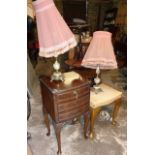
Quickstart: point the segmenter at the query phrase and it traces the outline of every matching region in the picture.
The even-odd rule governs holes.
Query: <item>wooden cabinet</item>
[[[127,67],[127,0],[120,0],[119,2],[117,15],[116,20],[115,26],[116,24],[117,29],[114,39],[114,46],[116,54],[116,57],[118,62],[118,66],[121,67]]]
[[[121,26],[122,26],[126,27],[127,25],[127,0],[120,0],[119,2],[117,15],[116,20],[116,25]]]
[[[64,122],[72,120],[77,117],[84,115],[84,134],[85,138],[87,138],[87,134],[89,118],[89,111],[90,91],[90,85],[88,81],[84,79],[79,80],[73,80],[71,84],[69,85],[64,84],[66,83],[60,82],[55,82],[54,80],[52,83],[48,77],[41,77],[40,80],[41,91],[43,104],[43,109],[45,120],[46,126],[47,124],[48,131],[47,135],[51,134],[50,133],[50,128],[48,118],[48,114],[52,118],[55,131],[58,144],[58,153],[61,153],[61,146],[60,131],[62,126]]]

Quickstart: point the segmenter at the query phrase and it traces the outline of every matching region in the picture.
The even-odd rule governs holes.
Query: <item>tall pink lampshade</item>
[[[100,74],[100,69],[113,69],[117,68],[117,64],[115,56],[114,51],[112,44],[112,38],[111,40],[112,34],[110,32],[104,31],[97,31],[93,33],[93,37],[88,48],[84,57],[82,61],[81,65],[85,67],[90,68],[96,69],[97,76],[94,80],[96,84],[96,86],[100,83],[99,72]]]
[[[51,57],[55,56],[55,57],[66,52],[67,51],[71,48],[75,46],[76,46],[76,42],[75,38],[73,34],[65,22],[61,15],[58,11],[53,1],[54,0],[38,0],[33,2],[34,9],[36,14],[37,26],[39,42],[39,47],[40,45],[39,51],[39,55],[43,57]]]
[[[76,46],[77,44],[75,37],[57,9],[53,1],[54,0],[38,0],[33,2],[33,6],[35,11],[36,17],[38,34],[39,44],[39,56],[50,58],[48,57],[57,57],[57,56],[66,52],[70,49]],[[56,58],[56,61],[53,66],[57,72],[57,74],[55,71],[55,76],[58,76],[59,76],[60,72],[57,71],[60,69],[60,65]],[[59,81],[59,78],[57,77],[58,79]]]

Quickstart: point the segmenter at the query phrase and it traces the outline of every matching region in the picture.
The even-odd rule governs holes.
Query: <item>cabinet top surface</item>
[[[41,77],[40,78],[40,82],[42,83],[52,91],[54,92],[65,91],[79,87],[80,87],[87,84],[88,86],[89,84],[88,80],[84,79],[85,78],[80,79],[76,79],[74,80],[69,84],[65,84],[64,82],[58,81],[53,81],[51,82],[49,77],[43,76]]]

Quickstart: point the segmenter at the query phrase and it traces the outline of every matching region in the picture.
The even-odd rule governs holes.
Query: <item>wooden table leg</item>
[[[60,134],[62,126],[62,124],[54,124],[54,127],[57,140],[58,148],[57,155],[60,155],[62,153],[61,148],[61,139]]]
[[[90,112],[89,111],[85,113],[84,116],[84,137],[87,138],[88,138],[88,133],[90,120],[89,117],[90,119]]]
[[[46,135],[49,136],[50,134],[50,126],[49,121],[48,114],[44,106],[43,105],[43,109],[44,121],[48,131]]]
[[[100,107],[95,109],[91,108],[91,113],[90,120],[91,118],[90,127],[90,138],[93,139],[94,137],[94,122],[97,115],[101,110],[103,108]]]
[[[115,119],[116,119],[118,113],[121,103],[121,98],[119,99],[116,101],[115,100],[114,108],[112,114],[112,125],[116,125],[117,123]]]

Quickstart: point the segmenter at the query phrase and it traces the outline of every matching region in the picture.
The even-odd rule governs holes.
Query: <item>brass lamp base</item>
[[[103,92],[103,90],[98,86],[95,85],[90,89],[97,94],[101,92]]]
[[[51,81],[55,81],[53,80],[58,81],[62,81],[63,82],[64,81],[64,77],[62,73],[58,71],[57,71],[53,73],[51,77]]]
[[[57,56],[54,64],[53,65],[53,69],[54,67],[55,71],[52,75],[51,77],[51,81],[55,81],[53,80],[58,81],[64,81],[64,77],[62,73],[59,71],[60,67],[60,65],[58,61],[57,60]]]

